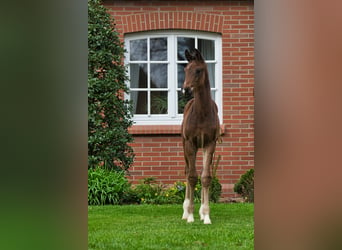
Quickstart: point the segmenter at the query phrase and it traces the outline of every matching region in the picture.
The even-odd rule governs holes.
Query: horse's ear
[[[193,53],[196,60],[199,61],[204,61],[204,59],[202,55],[199,50],[195,48]]]
[[[193,60],[193,58],[187,49],[185,51],[185,56],[186,58],[189,62]]]

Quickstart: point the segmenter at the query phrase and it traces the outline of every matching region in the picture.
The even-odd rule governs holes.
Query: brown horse
[[[209,80],[207,66],[200,52],[196,48],[190,52],[187,49],[184,54],[189,62],[185,68],[185,79],[183,89],[191,89],[193,93],[194,98],[188,102],[184,109],[183,120],[181,130],[184,151],[185,163],[185,172],[187,180],[185,199],[183,205],[183,214],[182,218],[190,222],[194,221],[193,213],[194,209],[194,191],[198,178],[195,164],[196,162],[196,155],[199,148],[203,148],[203,167],[201,175],[201,182],[202,186],[201,197],[201,206],[199,212],[201,220],[204,220],[204,224],[211,224],[209,213],[209,188],[211,184],[212,175],[211,171],[211,167],[216,146],[216,142],[219,138],[219,121],[217,105],[211,98],[211,93]]]

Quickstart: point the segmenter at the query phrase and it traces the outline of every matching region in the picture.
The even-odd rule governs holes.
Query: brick
[[[169,7],[161,6],[159,9],[159,11],[176,11],[177,9],[177,7],[173,6],[172,7],[168,6]]]
[[[160,176],[161,174],[161,172],[159,171],[144,171],[143,174],[148,177],[149,176],[153,177],[156,176]]]
[[[159,152],[147,152],[142,154],[144,155],[142,156],[153,156],[154,157],[159,156],[162,154]]]

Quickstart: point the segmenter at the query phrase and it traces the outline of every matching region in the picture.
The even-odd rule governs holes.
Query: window
[[[186,49],[196,48],[200,50],[207,63],[211,87],[211,91],[212,97],[218,106],[220,119],[222,113],[221,109],[222,89],[221,83],[222,75],[221,70],[222,66],[221,45],[221,36],[217,34],[200,32],[170,31],[163,32],[148,32],[131,34],[125,35],[125,44],[127,52],[125,59],[128,66],[129,82],[130,94],[126,97],[133,101],[133,119],[137,125],[150,124],[181,124],[183,116],[183,109],[186,103],[190,99],[181,93],[181,89],[184,81],[184,68],[188,62],[185,57],[184,53]]]

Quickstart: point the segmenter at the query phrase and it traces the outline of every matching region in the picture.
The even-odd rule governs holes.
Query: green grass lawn
[[[195,204],[195,222],[189,224],[184,220],[181,219],[182,215],[182,205],[136,205],[114,206],[88,206],[88,249],[131,249],[129,250],[142,249],[207,249],[254,249],[254,205],[245,203],[240,204],[220,204],[210,204],[212,225],[205,225],[200,221],[198,213],[199,204]]]

